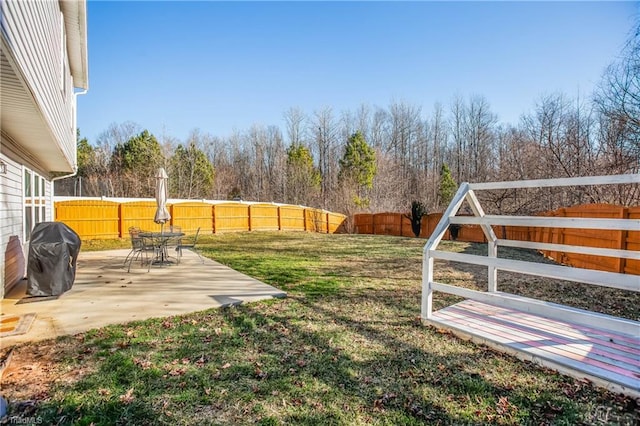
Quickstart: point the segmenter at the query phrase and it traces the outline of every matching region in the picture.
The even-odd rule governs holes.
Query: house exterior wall
[[[18,147],[5,135],[0,135],[1,148],[0,153],[0,159],[6,166],[6,173],[1,175],[0,194],[0,240],[2,244],[0,252],[0,265],[5,265],[0,270],[0,298],[4,296],[4,291],[11,288],[25,277],[28,254],[28,231],[25,223],[27,211],[30,215],[30,222],[32,226],[39,222],[53,221],[53,198],[52,190],[53,186],[51,180],[44,176],[46,172],[39,167],[29,159],[20,155]],[[31,203],[34,197],[27,201],[25,194],[25,174],[29,174],[31,186],[30,193],[36,194],[34,177],[38,177],[38,205]],[[36,215],[35,207],[39,209]]]
[[[25,277],[30,233],[35,223],[53,220],[53,178],[56,173],[73,171],[76,163],[76,97],[68,54],[65,22],[59,2],[55,0],[38,1],[2,0],[0,4],[1,17],[0,24],[2,47],[2,112],[4,116],[0,133],[0,159],[7,171],[0,174],[0,298],[5,297],[5,291]],[[84,14],[85,8],[78,8]]]
[[[10,54],[34,99],[54,139],[68,161],[70,171],[76,160],[76,129],[75,116],[76,102],[67,51],[64,21],[58,1],[26,1],[5,0],[1,1],[2,14],[1,28],[3,37],[10,48]]]
[[[0,270],[0,276],[2,280],[2,286],[0,286],[0,294],[4,293],[5,287],[10,288],[23,278],[25,273],[25,266],[22,242],[23,209],[22,204],[22,165],[18,162],[11,159],[6,155],[6,141],[2,140],[2,150],[0,158],[6,165],[7,173],[1,176],[2,182],[0,186],[0,236],[2,243],[0,250],[0,256],[1,264],[5,266]]]

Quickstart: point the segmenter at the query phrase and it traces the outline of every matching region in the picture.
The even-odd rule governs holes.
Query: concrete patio
[[[129,274],[122,263],[129,251],[129,249],[93,252],[81,252],[78,259],[75,282],[72,288],[57,299],[17,304],[22,299],[26,297],[26,279],[10,291],[1,302],[1,317],[36,313],[35,319],[27,333],[0,338],[0,349],[20,343],[30,342],[87,331],[107,325],[157,317],[165,317],[266,299],[286,297],[286,293],[209,259],[205,258],[203,264],[195,253],[185,250],[180,264],[168,266],[152,266],[148,273],[147,266],[142,267],[139,262],[134,262]]]

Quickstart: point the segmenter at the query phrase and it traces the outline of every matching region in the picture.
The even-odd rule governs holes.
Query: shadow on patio
[[[146,268],[134,263],[129,274],[123,264],[129,249],[107,251],[81,252],[78,260],[76,277],[73,287],[57,299],[30,303],[16,304],[25,297],[26,279],[12,289],[1,302],[2,317],[35,313],[35,319],[27,333],[5,337],[0,340],[0,349],[19,343],[38,341],[63,335],[74,334],[111,324],[175,315],[266,299],[286,297],[286,293],[209,259],[202,263],[195,253],[186,250],[179,265],[152,267],[149,273]]]

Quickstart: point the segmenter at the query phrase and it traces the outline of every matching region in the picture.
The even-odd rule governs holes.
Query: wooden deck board
[[[526,359],[575,377],[590,379],[597,384],[618,392],[623,392],[640,398],[640,328],[637,336],[618,333],[614,330],[606,330],[574,324],[502,307],[498,307],[471,300],[466,300],[433,313],[431,320],[427,321],[437,326],[449,329],[459,335],[513,354],[522,359]]]
[[[604,357],[594,356],[592,346],[587,344],[578,344],[572,345],[560,343],[541,334],[537,335],[520,331],[516,328],[510,329],[501,324],[496,324],[478,317],[471,319],[467,316],[456,314],[449,312],[449,320],[456,324],[467,325],[472,325],[478,329],[483,329],[485,336],[493,336],[500,339],[503,344],[507,344],[516,349],[522,349],[555,360],[564,359],[566,364],[571,365],[581,363],[608,371],[607,377],[612,373],[624,376],[630,374],[628,369],[623,368]]]
[[[631,336],[617,332],[603,329],[597,329],[583,325],[577,324],[571,324],[571,328],[566,329],[566,322],[546,318],[541,322],[539,316],[523,312],[517,311],[517,316],[522,322],[534,324],[541,329],[548,330],[564,329],[564,336],[583,337],[587,337],[591,339],[598,339],[602,341],[602,344],[611,346],[640,356],[640,347],[638,347],[638,341],[640,338],[640,328],[637,336]],[[502,315],[509,315],[514,310],[510,310],[476,302],[469,300],[466,306],[478,312],[483,312],[489,315],[500,317]]]
[[[518,333],[513,338],[521,338],[526,336],[533,341],[546,339],[558,345],[565,345],[567,351],[595,359],[601,359],[604,363],[613,360],[628,364],[640,368],[640,353],[629,353],[625,351],[626,345],[617,345],[609,340],[604,341],[593,339],[592,336],[574,333],[568,328],[549,327],[543,322],[518,317],[518,322],[509,323],[509,317],[497,322],[496,318],[500,316],[484,316],[472,307],[468,313],[480,321],[489,321],[498,328],[503,325],[513,327]],[[460,312],[460,308],[453,307],[454,312]]]

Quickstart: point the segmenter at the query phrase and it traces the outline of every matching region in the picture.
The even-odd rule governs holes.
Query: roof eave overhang
[[[88,87],[88,65],[87,20],[87,5],[86,0],[59,0],[60,8],[63,14],[67,41],[67,50],[74,87],[86,90]]]
[[[60,144],[53,134],[50,127],[27,84],[24,76],[19,69],[3,35],[0,35],[0,127],[3,134],[3,139],[14,141],[22,158],[29,160],[31,165],[37,165],[40,171],[45,172],[71,173],[75,171],[76,158],[69,158],[60,148]]]

